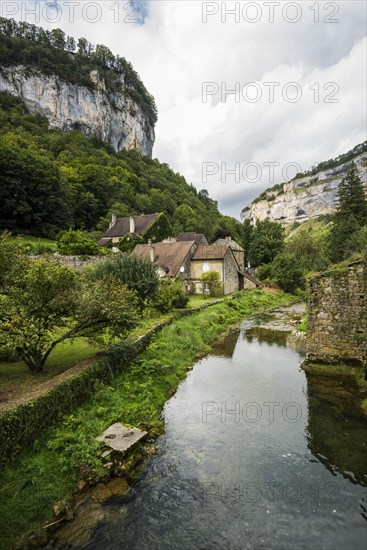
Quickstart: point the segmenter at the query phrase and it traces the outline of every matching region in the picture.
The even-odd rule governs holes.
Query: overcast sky
[[[153,156],[168,164],[199,189],[206,188],[219,203],[220,210],[238,218],[243,207],[267,187],[295,176],[298,165],[303,171],[317,162],[337,156],[366,139],[366,4],[364,0],[333,2],[284,1],[272,2],[203,2],[196,0],[154,0],[134,1],[132,6],[119,1],[58,0],[60,8],[43,10],[39,24],[45,27],[60,27],[67,33],[76,37],[85,36],[92,43],[104,43],[115,53],[127,58],[138,72],[147,88],[155,97],[159,112]],[[2,0],[2,15],[11,15],[11,10],[18,10],[13,17],[35,23],[34,15],[19,11],[27,3]],[[52,18],[59,19],[54,25],[49,22]]]

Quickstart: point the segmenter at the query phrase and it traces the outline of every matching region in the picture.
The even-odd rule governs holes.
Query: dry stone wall
[[[359,365],[367,365],[367,263],[360,261],[345,267],[328,271],[313,278],[309,285],[309,325],[307,337],[307,354],[306,359],[313,362],[354,364]]]

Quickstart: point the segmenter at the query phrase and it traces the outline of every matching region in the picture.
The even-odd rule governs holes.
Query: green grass
[[[35,386],[50,379],[82,361],[95,355],[98,350],[98,348],[92,346],[88,339],[79,338],[72,342],[67,341],[57,346],[50,355],[46,363],[44,372],[36,375],[32,374],[28,368],[22,361],[10,362],[0,362],[0,389],[10,385],[20,388]]]
[[[18,241],[20,245],[30,244],[33,246],[41,245],[49,248],[55,251],[57,250],[57,242],[46,238],[43,238],[30,235],[20,235],[16,236],[12,234],[9,238],[10,241]]]
[[[326,223],[323,219],[312,219],[304,222],[299,225],[296,229],[292,230],[287,234],[286,239],[287,240],[296,235],[305,231],[309,233],[314,236],[320,236],[327,235],[330,230],[332,225],[331,222]],[[291,227],[288,228],[291,229]]]
[[[253,313],[287,305],[294,301],[294,297],[281,293],[269,293],[257,290],[243,292],[238,299],[227,298],[221,303],[178,320],[166,327],[154,337],[148,349],[122,374],[118,376],[110,386],[101,384],[91,400],[86,404],[75,409],[73,413],[52,427],[35,442],[33,449],[19,455],[18,459],[0,474],[0,518],[1,523],[0,548],[10,548],[20,536],[40,527],[47,521],[51,520],[53,503],[64,500],[81,477],[81,470],[93,472],[96,477],[104,471],[100,458],[100,444],[95,441],[96,436],[114,422],[120,422],[146,429],[152,437],[163,430],[161,412],[165,402],[176,388],[197,356],[209,352],[212,343],[232,326]]]
[[[206,297],[202,296],[204,295],[194,295],[190,297],[187,308],[188,307],[198,307],[205,304],[209,303],[213,301],[221,300],[224,298]]]

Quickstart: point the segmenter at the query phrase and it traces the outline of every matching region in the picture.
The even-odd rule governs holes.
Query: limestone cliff
[[[71,84],[55,76],[46,76],[40,72],[21,66],[2,67],[0,71],[0,91],[6,91],[21,98],[32,114],[40,113],[49,120],[50,126],[66,131],[78,129],[88,136],[97,135],[102,139],[112,145],[115,150],[128,149],[135,149],[143,154],[151,157],[155,136],[153,127],[139,105],[128,94],[108,91],[105,83],[96,70],[90,73],[90,77],[94,85],[93,89],[78,85]],[[116,85],[116,89],[124,89],[123,76],[119,76]]]
[[[241,216],[242,221],[249,220],[254,223],[258,220],[262,221],[266,218],[284,224],[301,223],[307,220],[317,218],[323,215],[333,213],[337,205],[338,185],[350,167],[352,160],[356,165],[360,176],[365,183],[367,192],[366,178],[367,174],[367,141],[355,148],[350,152],[332,161],[322,163],[310,172],[299,176],[288,182],[274,186],[263,193],[242,211]]]

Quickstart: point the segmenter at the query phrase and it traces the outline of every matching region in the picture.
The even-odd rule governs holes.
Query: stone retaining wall
[[[320,362],[332,364],[340,363],[358,365],[367,365],[367,266],[365,262],[359,261],[344,267],[328,271],[311,279],[309,285],[309,324],[306,348],[307,352],[306,359],[311,362]]]

